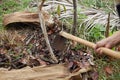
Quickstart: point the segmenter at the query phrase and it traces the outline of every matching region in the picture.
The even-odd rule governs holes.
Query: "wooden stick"
[[[77,0],[73,0],[73,9],[74,13],[73,22],[72,34],[75,35],[76,33],[77,21]]]
[[[96,44],[83,39],[79,38],[68,33],[63,31],[62,31],[58,34],[68,39],[73,40],[80,43],[85,45],[94,49],[94,48],[96,45]],[[110,56],[114,58],[120,59],[120,52],[114,51],[110,49],[102,47],[99,49],[101,49],[103,53]]]
[[[51,58],[55,61],[55,63],[58,63],[58,61],[55,55],[54,55],[51,45],[50,45],[49,39],[48,39],[48,34],[47,34],[46,26],[45,26],[45,21],[41,10],[42,9],[42,6],[41,5],[43,5],[44,4],[45,0],[42,0],[43,1],[39,8],[39,4],[38,4],[38,10],[39,12],[38,11],[39,21],[40,21],[40,27],[41,27],[46,43],[46,45],[50,53]],[[39,3],[39,1],[37,3]],[[40,8],[40,9],[39,9]]]

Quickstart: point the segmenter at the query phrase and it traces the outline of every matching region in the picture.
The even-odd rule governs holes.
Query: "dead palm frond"
[[[84,21],[83,23],[86,23],[86,26],[89,26],[91,24],[99,24],[106,25],[107,21],[108,14],[104,11],[99,9],[88,8],[84,6],[82,6],[79,4],[77,4],[79,9],[82,11],[78,12],[78,13],[86,15],[87,17]],[[64,11],[64,9],[62,6],[61,8],[61,14],[60,18],[64,18],[65,16],[65,18],[69,17],[70,18],[71,17],[72,19],[73,15],[73,8],[72,4],[71,4],[65,0],[64,1],[60,0],[61,1],[46,1],[45,4],[46,5],[48,6],[43,6],[43,10],[51,11],[52,8],[55,12],[58,4],[63,5],[66,7],[66,12],[63,12],[62,11]],[[118,21],[118,18],[115,11],[106,4],[108,8],[108,9],[112,11],[110,19],[110,25],[113,26],[117,26],[118,23],[115,22]]]

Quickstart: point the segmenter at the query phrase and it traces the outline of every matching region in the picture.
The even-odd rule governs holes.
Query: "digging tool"
[[[62,31],[61,32],[60,30],[59,35],[63,36],[63,37],[77,42],[85,45],[94,49],[94,48],[96,45],[96,44],[88,41],[80,38],[72,35],[66,32]],[[99,48],[101,49],[103,53],[114,58],[120,59],[120,52],[114,51],[110,49],[103,47]]]

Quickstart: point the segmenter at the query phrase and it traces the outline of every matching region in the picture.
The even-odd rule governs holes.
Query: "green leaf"
[[[67,11],[66,7],[64,6],[66,5],[63,5],[64,11],[65,13]]]
[[[58,4],[57,11],[57,13],[60,17],[61,11],[60,4],[59,6]]]

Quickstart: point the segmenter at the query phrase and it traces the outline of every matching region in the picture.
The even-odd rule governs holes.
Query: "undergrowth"
[[[94,54],[95,59],[95,63],[97,68],[96,68],[99,73],[99,80],[119,80],[120,78],[120,73],[119,75],[120,68],[119,70],[120,64],[120,60],[115,60],[117,59],[113,60],[115,59],[112,60],[108,58],[107,59],[105,55],[101,56],[100,56],[93,52]],[[90,30],[86,31],[84,31],[84,26],[85,28],[85,25],[81,26],[83,27],[79,29],[83,29],[83,30],[81,30],[78,32],[82,34],[78,35],[81,36],[79,35],[85,36],[83,38],[95,43],[98,41],[99,41],[104,38],[105,38],[105,32],[106,30],[104,25],[97,24],[93,26]],[[113,13],[111,12],[114,12],[115,8],[114,10],[114,0],[81,0],[80,3],[80,4],[90,7],[98,9],[101,9],[107,12],[107,13],[109,12]],[[111,74],[106,74],[106,72],[105,68],[108,67],[110,68],[110,66],[112,71]],[[109,35],[111,35],[116,31],[115,27],[114,29],[110,29]]]

